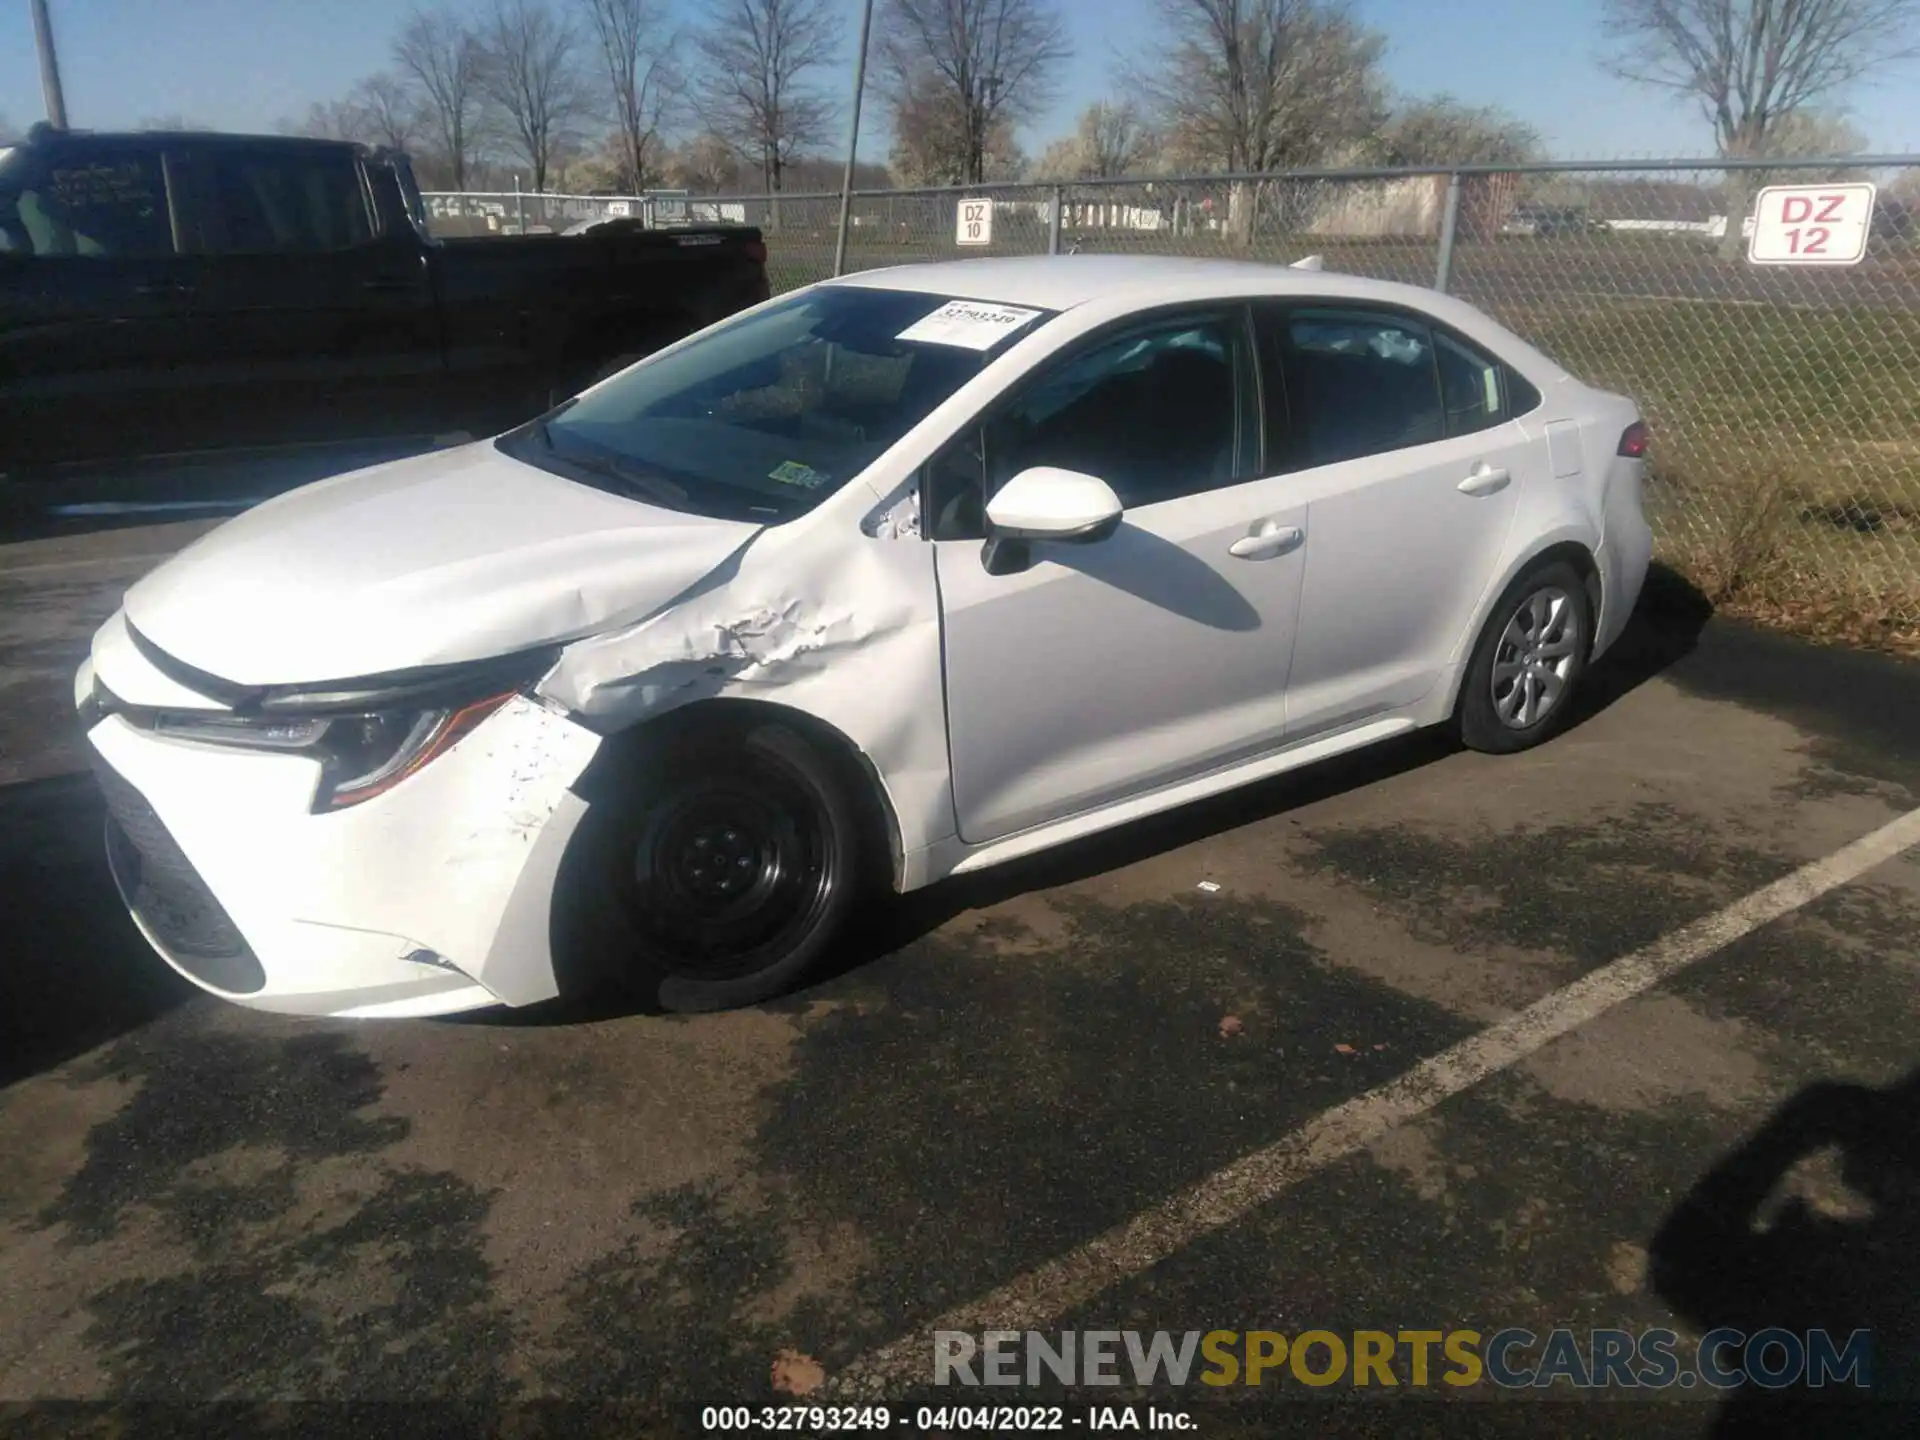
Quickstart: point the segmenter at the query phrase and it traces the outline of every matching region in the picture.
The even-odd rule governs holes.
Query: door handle
[[[1246,536],[1230,544],[1229,553],[1236,558],[1258,560],[1274,558],[1295,548],[1305,540],[1304,531],[1298,527],[1282,526],[1271,520],[1260,521]]]
[[[415,278],[382,277],[364,280],[361,285],[362,290],[376,292],[388,292],[409,291],[417,288],[419,282]]]
[[[145,297],[176,296],[188,294],[190,287],[184,283],[175,281],[136,284],[133,288],[133,293]]]
[[[1493,494],[1510,484],[1511,476],[1509,469],[1493,467],[1481,461],[1456,488],[1466,494],[1477,497]]]

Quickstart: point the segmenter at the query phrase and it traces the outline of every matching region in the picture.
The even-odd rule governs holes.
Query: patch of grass
[[[1807,483],[1857,488],[1840,470],[1877,470],[1914,488],[1909,500],[1920,501],[1920,312],[1889,309],[1791,307],[1734,301],[1634,300],[1564,304],[1533,298],[1516,304],[1490,304],[1490,312],[1590,383],[1635,396],[1660,436],[1686,450],[1725,454],[1728,446],[1761,463],[1810,461]]]

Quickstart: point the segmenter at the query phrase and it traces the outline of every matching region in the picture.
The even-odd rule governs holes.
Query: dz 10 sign
[[[958,202],[955,243],[963,246],[981,246],[991,244],[994,204],[991,198],[963,198]]]
[[[1863,258],[1875,204],[1876,186],[1870,183],[1849,184],[1770,186],[1760,191],[1756,205],[1748,255],[1750,263],[1776,265],[1852,265]]]

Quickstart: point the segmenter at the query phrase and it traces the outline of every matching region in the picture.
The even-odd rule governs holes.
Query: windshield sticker
[[[769,473],[769,478],[781,483],[811,489],[816,489],[828,482],[831,476],[797,461],[785,461]]]
[[[942,306],[898,334],[896,338],[902,341],[947,345],[984,352],[1025,326],[1040,314],[1038,310],[968,301],[952,301]]]

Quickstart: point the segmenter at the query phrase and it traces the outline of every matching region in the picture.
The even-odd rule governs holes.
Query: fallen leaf
[[[1373,1044],[1373,1050],[1377,1051],[1381,1051],[1388,1048],[1385,1042]]]
[[[1352,1045],[1344,1043],[1336,1043],[1334,1047],[1335,1051],[1340,1054],[1351,1055],[1356,1053],[1355,1049]]]
[[[1224,1039],[1240,1034],[1244,1027],[1242,1021],[1236,1015],[1227,1015],[1219,1022],[1219,1035]]]
[[[776,1392],[798,1396],[808,1395],[824,1383],[825,1376],[824,1367],[811,1357],[790,1349],[783,1349],[776,1354],[771,1371],[771,1384]]]

